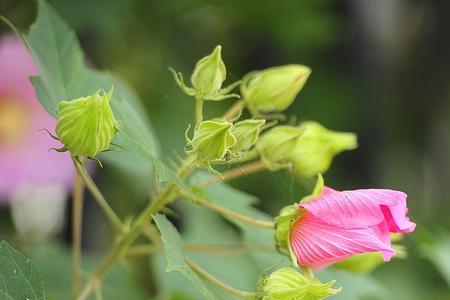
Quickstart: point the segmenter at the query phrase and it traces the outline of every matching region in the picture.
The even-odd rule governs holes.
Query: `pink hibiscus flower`
[[[390,233],[409,233],[414,231],[416,225],[407,218],[406,193],[385,189],[363,189],[351,191],[338,191],[325,187],[320,196],[305,203],[300,203],[299,208],[302,212],[301,216],[293,225],[290,236],[290,245],[300,265],[310,267],[316,270],[345,259],[353,255],[368,252],[380,252],[386,262],[396,254],[391,245]]]
[[[3,37],[0,41],[0,180],[0,204],[11,201],[23,186],[29,191],[31,186],[40,187],[50,185],[63,187],[66,191],[70,187],[74,174],[73,168],[69,153],[57,153],[53,151],[49,152],[49,148],[62,146],[58,142],[53,140],[44,132],[39,132],[39,129],[46,128],[53,131],[56,122],[42,107],[37,99],[32,85],[29,80],[29,76],[34,75],[38,73],[31,56],[18,38],[9,35]]]

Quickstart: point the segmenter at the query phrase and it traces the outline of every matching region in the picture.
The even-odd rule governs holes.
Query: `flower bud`
[[[298,127],[286,126],[278,126],[273,128],[261,136],[256,145],[257,150],[259,153],[263,162],[269,170],[275,170],[290,166],[293,164],[291,158],[297,147],[299,137],[301,136],[302,132]]]
[[[72,156],[78,156],[93,157],[100,152],[107,150],[117,130],[117,122],[114,116],[109,103],[112,97],[113,89],[108,94],[100,90],[90,96],[80,98],[70,101],[61,101],[59,105],[59,110],[57,119],[56,132],[60,141],[64,144],[64,148],[71,152]]]
[[[241,97],[236,94],[229,94],[232,90],[240,84],[240,81],[234,83],[225,88],[222,89],[222,85],[226,78],[226,68],[221,56],[221,46],[217,45],[211,54],[204,57],[198,61],[191,76],[192,87],[188,87],[184,82],[183,75],[171,68],[169,68],[173,75],[176,82],[183,91],[185,93],[190,96],[194,96],[199,99],[204,100],[209,100],[218,101],[233,97],[237,98]]]
[[[234,135],[236,139],[236,143],[231,149],[234,155],[240,156],[252,148],[251,147],[255,145],[259,137],[261,130],[265,123],[265,119],[249,119],[237,123],[234,125],[231,131],[233,135]]]
[[[204,121],[199,124],[194,133],[193,140],[189,142],[192,147],[192,151],[196,153],[198,159],[205,162],[221,160],[223,159],[232,146],[236,145],[236,139],[231,132],[232,124],[228,122],[208,121]]]
[[[275,112],[279,112],[283,111],[289,107],[303,87],[311,72],[311,69],[302,65],[286,65],[277,67],[270,68],[260,71],[251,72],[244,77],[241,86],[241,94],[250,112],[254,115]]]
[[[342,290],[341,288],[337,289],[331,288],[336,282],[333,280],[326,283],[322,283],[317,279],[306,277],[292,268],[284,267],[274,272],[267,276],[261,278],[258,283],[258,293],[257,300],[295,300],[299,299],[306,300],[320,300],[336,294]]]
[[[314,122],[304,122],[299,128],[302,132],[295,151],[290,153],[291,155],[290,159],[294,162],[295,169],[298,174],[309,177],[310,176],[327,171],[331,164],[333,157],[343,151],[357,148],[357,140],[356,135],[352,133],[331,131],[327,129],[318,123]]]
[[[226,77],[226,68],[224,63],[221,57],[221,47],[219,44],[210,55],[206,56],[198,61],[195,67],[191,77],[191,81],[194,89],[195,89],[197,97],[204,99],[212,98],[218,94]]]

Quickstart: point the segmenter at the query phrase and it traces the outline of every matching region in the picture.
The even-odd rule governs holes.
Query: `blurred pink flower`
[[[299,208],[304,212],[291,229],[290,244],[300,265],[311,267],[316,270],[345,259],[355,254],[370,252],[380,252],[386,262],[396,254],[391,245],[390,233],[409,233],[415,230],[415,226],[406,215],[407,211],[406,201],[407,195],[403,192],[385,189],[363,189],[351,191],[338,191],[325,187],[323,193],[318,197],[308,202],[300,204]]]
[[[62,185],[68,190],[71,184],[74,172],[69,153],[59,153],[48,150],[52,147],[61,147],[60,143],[52,139],[44,132],[38,130],[44,128],[54,131],[55,121],[43,108],[37,99],[32,85],[28,76],[39,74],[30,55],[19,39],[14,36],[8,35],[0,39],[0,202],[8,202],[21,186],[39,185]]]

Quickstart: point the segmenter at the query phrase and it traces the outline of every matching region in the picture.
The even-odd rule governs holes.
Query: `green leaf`
[[[43,0],[38,0],[38,17],[27,35],[20,35],[32,55],[41,75],[30,78],[34,87],[39,100],[46,110],[54,116],[57,114],[59,102],[63,100],[68,101],[91,94],[100,89],[109,90],[114,86],[114,94],[110,104],[119,123],[119,131],[114,142],[129,151],[135,152],[149,162],[148,167],[154,166],[160,173],[160,181],[167,181],[182,186],[183,182],[179,180],[174,171],[159,160],[159,147],[151,126],[144,114],[136,96],[127,85],[118,78],[108,73],[90,69],[86,66],[83,53],[75,34],[57,14],[52,7]],[[114,163],[116,159],[120,159],[122,155],[115,158],[112,153],[107,159]],[[141,163],[131,160],[119,163],[119,167],[122,163]],[[6,21],[9,26],[18,34],[13,25]]]
[[[164,215],[159,214],[153,217],[156,224],[161,233],[167,261],[167,272],[177,271],[184,275],[198,290],[206,299],[213,300],[227,300],[232,299],[229,295],[204,279],[191,269],[186,262],[186,255],[183,241],[180,235],[174,226],[167,219]]]
[[[0,243],[0,300],[45,300],[44,284],[35,264],[29,259],[9,245],[5,240]]]

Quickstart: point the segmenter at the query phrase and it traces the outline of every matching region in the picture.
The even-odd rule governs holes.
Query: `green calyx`
[[[61,101],[59,105],[59,110],[57,118],[56,132],[59,140],[64,144],[64,150],[69,150],[74,157],[82,156],[93,158],[99,153],[108,149],[114,136],[117,131],[117,123],[109,103],[113,93],[113,88],[106,94],[102,89],[90,96],[80,98],[69,101]]]
[[[300,299],[305,300],[321,300],[341,292],[342,288],[334,289],[333,286],[336,282],[333,280],[326,283],[321,283],[318,279],[306,277],[292,268],[285,267],[275,271],[268,275],[262,276],[259,281],[257,286],[258,290],[257,300],[296,300]]]
[[[236,144],[230,149],[235,156],[240,157],[244,155],[255,145],[258,140],[261,131],[265,123],[265,119],[249,119],[235,123],[231,131],[236,139]]]
[[[288,108],[302,89],[308,78],[311,72],[310,68],[305,66],[292,64],[283,66],[269,68],[261,71],[255,71],[244,76],[241,86],[241,94],[250,112],[254,115],[260,115],[275,112],[281,112]]]
[[[297,203],[282,208],[278,216],[274,219],[275,227],[275,236],[274,236],[276,247],[279,252],[289,256],[293,258],[293,262],[296,263],[296,261],[293,257],[292,250],[290,244],[290,237],[291,229],[295,222],[300,218],[301,218],[304,212],[299,207]]]
[[[226,78],[226,68],[221,56],[221,51],[222,47],[218,44],[211,54],[204,57],[197,62],[191,77],[192,88],[185,85],[182,73],[177,73],[174,69],[170,68],[169,69],[172,73],[176,82],[185,94],[204,100],[218,101],[230,98],[239,98],[240,96],[236,94],[230,94],[230,92],[240,84],[240,80],[223,89],[222,90],[222,85]]]
[[[188,141],[188,143],[192,149],[188,152],[195,152],[196,155],[199,161],[204,162],[218,161],[225,160],[226,156],[229,152],[231,147],[232,147],[236,144],[236,140],[231,131],[233,125],[229,122],[209,121],[202,121],[195,130],[193,139]]]

